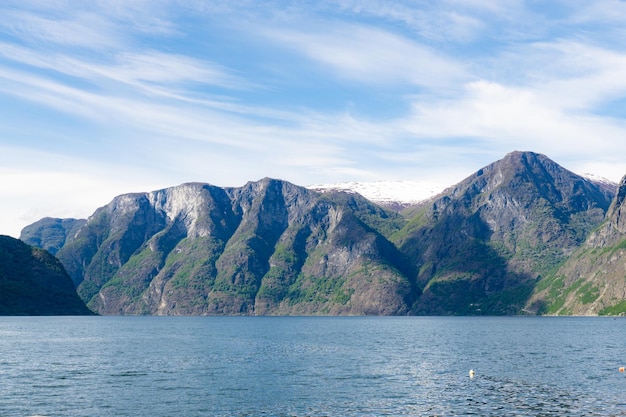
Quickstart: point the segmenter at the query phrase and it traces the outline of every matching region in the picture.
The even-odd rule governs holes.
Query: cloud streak
[[[25,40],[32,44],[42,44],[66,47],[92,49],[111,48],[121,45],[123,41],[115,32],[114,28],[108,21],[93,14],[83,14],[60,19],[34,15],[30,13],[8,11],[4,10],[1,28],[6,32],[17,38]]]
[[[290,30],[265,30],[261,32],[270,39],[282,45],[305,55],[311,60],[319,63],[320,67],[333,71],[345,81],[355,81],[384,86],[389,84],[406,83],[424,88],[434,88],[443,87],[467,77],[462,64],[446,57],[440,55],[431,49],[389,32],[361,25],[347,24],[333,24],[333,28],[309,32]]]

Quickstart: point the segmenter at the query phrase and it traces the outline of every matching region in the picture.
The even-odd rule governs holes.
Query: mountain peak
[[[564,260],[603,219],[613,196],[600,187],[562,167],[544,155],[532,152],[515,151],[476,172],[428,202],[416,207],[405,213],[410,219],[406,234],[400,237],[399,246],[419,268],[418,283],[424,287],[424,292],[415,311],[444,314],[509,313],[521,309],[536,280]],[[451,291],[456,294],[465,293],[465,298],[450,298]],[[516,303],[502,303],[506,297],[515,297]]]
[[[525,151],[515,150],[506,154],[501,160],[506,160],[510,159],[512,160],[519,159],[517,160],[526,159],[549,159],[548,157],[542,154],[531,151]]]
[[[557,172],[561,174],[568,171],[546,156],[542,154],[529,151],[514,151],[509,153],[502,159],[493,163],[493,166],[504,168],[512,168],[515,172],[526,171],[542,172],[553,173]]]

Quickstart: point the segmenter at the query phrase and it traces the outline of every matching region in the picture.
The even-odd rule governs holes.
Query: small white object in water
[[[474,378],[475,374],[475,371],[472,369],[470,369],[469,372],[469,376],[470,378]]]

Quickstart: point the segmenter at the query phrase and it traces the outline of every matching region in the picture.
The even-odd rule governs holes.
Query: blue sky
[[[22,227],[42,217],[85,217],[121,193],[155,190],[194,180],[222,186],[236,186],[268,176],[306,185],[325,182],[418,179],[452,184],[514,150],[540,151],[573,172],[590,172],[617,181],[626,173],[626,2],[614,0],[515,1],[479,0],[407,1],[173,1],[161,0],[51,1],[5,0],[0,5],[0,200],[2,214],[0,233],[17,236]]]

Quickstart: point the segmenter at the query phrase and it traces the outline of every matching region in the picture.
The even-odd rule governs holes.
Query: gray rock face
[[[57,253],[77,286],[79,294],[96,311],[103,314],[210,315],[217,314],[406,314],[408,302],[414,296],[415,287],[402,272],[402,255],[376,228],[381,219],[398,215],[383,210],[357,195],[323,195],[283,181],[264,179],[238,188],[220,188],[205,184],[188,184],[149,193],[122,195],[95,212],[76,234],[67,240]],[[368,218],[377,219],[368,226]]]

